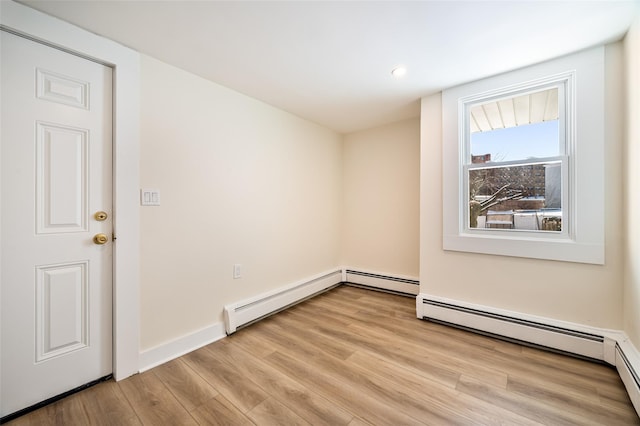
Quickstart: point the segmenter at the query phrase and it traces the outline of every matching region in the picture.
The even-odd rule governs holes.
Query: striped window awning
[[[558,120],[558,87],[542,91],[503,99],[473,106],[471,110],[470,133],[482,132],[554,120]]]

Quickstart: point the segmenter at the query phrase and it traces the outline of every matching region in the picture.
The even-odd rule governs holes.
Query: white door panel
[[[111,84],[113,72],[110,68],[2,31],[1,36],[1,137],[0,164],[1,206],[0,225],[1,247],[0,297],[1,309],[1,377],[0,409],[2,417],[107,375],[112,372],[112,281],[112,241],[102,245],[94,244],[93,235],[104,232],[111,240],[112,230]],[[97,221],[93,214],[98,211],[107,211],[108,219]]]
[[[87,129],[79,129],[58,124],[36,122],[36,206],[37,234],[87,231],[89,213],[87,204],[88,194],[88,175],[89,133]]]

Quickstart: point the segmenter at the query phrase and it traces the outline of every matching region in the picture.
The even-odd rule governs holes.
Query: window
[[[568,207],[565,175],[568,165],[566,92],[572,80],[572,75],[568,75],[543,86],[533,87],[518,91],[462,100],[464,145],[463,178],[469,206],[465,222],[470,230],[505,230],[514,231],[567,233],[567,220],[563,221],[563,213]]]
[[[509,73],[445,90],[442,96],[443,156],[443,248],[447,250],[602,264],[604,259],[604,49],[600,47]]]

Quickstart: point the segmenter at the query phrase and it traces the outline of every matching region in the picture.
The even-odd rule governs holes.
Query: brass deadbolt
[[[94,214],[94,216],[95,220],[99,221],[103,221],[107,219],[108,218],[108,214],[106,212],[102,211],[99,211]]]
[[[99,233],[94,236],[93,240],[95,244],[102,245],[107,243],[109,239],[107,235],[103,233]]]

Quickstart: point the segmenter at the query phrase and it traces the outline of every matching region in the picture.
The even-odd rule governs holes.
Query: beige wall
[[[605,161],[606,225],[605,257],[607,263],[603,266],[446,251],[442,249],[442,142],[441,95],[437,94],[423,99],[421,118],[421,208],[420,267],[421,293],[429,294],[487,306],[593,326],[617,329],[622,328],[622,214],[621,133],[622,99],[621,89],[622,65],[621,44],[606,47],[606,98],[605,137],[608,145]]]
[[[343,136],[146,56],[142,58],[142,137],[141,186],[161,189],[161,207],[141,207],[142,270],[141,297],[142,351],[221,321],[223,305],[270,290],[340,265],[397,275],[421,276],[421,292],[485,305],[589,325],[625,330],[640,345],[640,262],[640,227],[627,223],[626,259],[623,263],[622,148],[626,148],[626,217],[632,216],[640,208],[639,132],[637,119],[622,123],[622,44],[607,47],[607,66],[606,265],[600,266],[442,251],[442,164],[440,94],[423,99],[422,117]],[[638,22],[624,44],[627,66],[628,117],[638,117],[638,54]],[[244,265],[244,277],[236,281],[231,277],[234,262]],[[628,144],[622,144],[625,127]]]
[[[344,213],[343,220],[342,261],[345,266],[372,272],[380,272],[415,277],[419,277],[419,191],[420,149],[420,122],[419,117],[388,125],[347,135],[344,139],[343,156]]]
[[[143,56],[141,62],[141,184],[143,188],[158,188],[161,192],[161,207],[141,207],[141,350],[147,349],[222,321],[223,304],[244,299],[339,266],[342,189],[342,151],[341,136],[326,129],[151,58]],[[232,280],[233,263],[244,264],[244,278]]]
[[[626,228],[625,253],[624,320],[624,329],[631,339],[636,347],[640,349],[640,17],[637,17],[624,42],[625,48],[626,70],[626,104],[627,108],[625,126],[626,130],[625,163],[625,207],[624,212]]]

